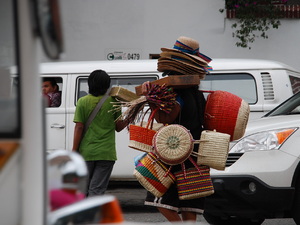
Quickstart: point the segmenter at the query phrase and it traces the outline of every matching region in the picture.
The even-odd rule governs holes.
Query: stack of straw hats
[[[184,75],[188,74],[193,75],[199,75],[201,79],[204,79],[206,74],[213,69],[207,64],[212,60],[204,54],[199,53],[199,43],[195,40],[191,38],[182,36],[176,40],[173,49],[167,48],[161,48],[162,51],[158,60],[158,65],[157,70],[164,73],[164,75]]]

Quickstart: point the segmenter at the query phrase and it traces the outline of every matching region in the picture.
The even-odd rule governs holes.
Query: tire
[[[298,177],[295,188],[295,196],[293,205],[292,214],[294,220],[297,225],[300,225],[300,213],[299,215],[300,209],[300,177]]]
[[[232,217],[224,218],[224,219],[220,217],[211,215],[211,214],[204,212],[203,216],[209,224],[214,225],[252,225],[261,225],[264,221],[264,219],[250,220],[252,219],[240,218]]]

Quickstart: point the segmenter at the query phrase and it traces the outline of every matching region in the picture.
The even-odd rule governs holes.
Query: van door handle
[[[52,128],[64,129],[65,127],[65,125],[59,124],[52,124],[51,127]]]

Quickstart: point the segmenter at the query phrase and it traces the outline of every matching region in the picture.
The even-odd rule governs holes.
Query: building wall
[[[159,54],[161,47],[172,47],[176,40],[180,35],[191,37],[199,41],[201,52],[213,58],[250,58],[269,59],[283,62],[300,70],[298,53],[300,49],[298,42],[300,34],[300,19],[283,19],[279,30],[269,30],[269,39],[256,39],[250,50],[234,46],[237,40],[233,38],[231,25],[234,20],[225,18],[225,13],[220,13],[219,9],[224,8],[225,0],[150,0],[90,0],[86,1],[78,0],[61,0],[62,25],[64,30],[65,50],[64,61],[76,60],[108,60],[109,52],[126,59],[128,53],[139,54],[141,59],[148,59],[150,54]]]

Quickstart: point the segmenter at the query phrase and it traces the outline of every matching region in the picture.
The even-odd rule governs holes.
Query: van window
[[[117,86],[121,86],[135,93],[135,87],[140,85],[144,82],[147,81],[151,81],[159,79],[157,75],[154,76],[143,76],[138,77],[124,76],[123,77],[111,76],[111,85],[112,87]],[[84,96],[88,94],[88,77],[79,77],[77,81],[77,87],[76,102],[77,102],[79,98]]]
[[[289,75],[290,80],[293,93],[294,94],[298,93],[300,90],[300,78],[298,77],[294,77],[296,76]]]
[[[42,89],[43,91],[46,103],[46,107],[59,107],[61,104],[62,96],[62,86],[63,88],[62,78],[60,77],[43,77]],[[45,94],[44,91],[45,86],[50,84],[51,86],[55,84],[56,88],[56,91],[54,92],[51,91],[51,92]],[[47,90],[47,87],[46,88]]]
[[[245,73],[239,73],[235,74],[207,74],[205,80],[201,80],[200,85],[200,90],[211,90],[215,91],[218,90],[226,91],[236,95],[240,97],[246,101],[250,104],[255,104],[257,101],[256,83],[254,78],[252,75]]]

